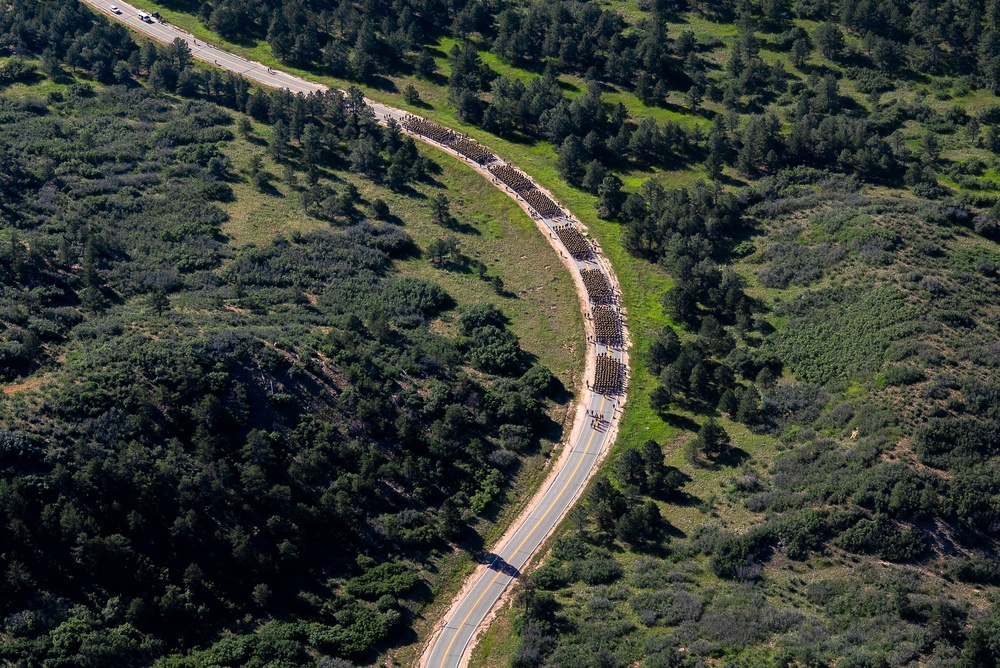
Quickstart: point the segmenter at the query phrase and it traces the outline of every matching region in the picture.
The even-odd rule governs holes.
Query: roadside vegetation
[[[998,439],[996,339],[1000,146],[1000,6],[991,1],[824,0],[448,3],[427,0],[318,4],[224,1],[152,4],[170,20],[238,52],[345,88],[358,84],[369,95],[468,133],[530,173],[594,231],[621,281],[635,343],[628,405],[615,453],[474,658],[476,665],[669,666],[995,666],[1000,655],[997,558]],[[192,69],[173,80],[163,65],[149,84],[182,92],[182,84],[276,127],[298,127],[247,97],[219,98],[222,77]],[[114,66],[87,65],[99,78],[145,76],[142,58],[122,53]],[[447,268],[453,250],[443,238],[431,264]],[[367,151],[350,149],[348,163],[363,166]],[[419,163],[407,149],[397,174]],[[88,58],[98,50],[67,50],[67,57]],[[32,34],[11,28],[12,35],[30,45]]]
[[[537,485],[549,453],[559,438],[582,362],[580,316],[570,278],[537,267],[559,261],[525,215],[450,159],[438,163],[397,132],[377,127],[356,100],[336,93],[304,100],[253,88],[238,78],[196,69],[183,45],[136,44],[125,31],[77,4],[15,3],[0,15],[9,50],[0,59],[0,241],[0,445],[0,658],[11,665],[342,665],[367,662],[412,638],[438,587],[449,592],[489,538]],[[62,42],[34,38],[63,20],[75,26]]]

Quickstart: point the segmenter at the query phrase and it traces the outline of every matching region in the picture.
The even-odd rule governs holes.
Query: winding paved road
[[[456,668],[467,663],[475,637],[506,590],[580,495],[601,458],[613,441],[625,399],[623,378],[622,395],[602,395],[585,389],[570,438],[571,442],[532,500],[501,542],[474,573],[452,605],[421,657],[419,665],[429,668]],[[138,8],[127,3],[81,0],[98,11],[158,41],[168,43],[179,37],[188,43],[195,58],[237,73],[264,85],[304,94],[327,90],[324,86],[245,59],[195,39],[189,34],[169,24],[149,23],[140,20]],[[454,151],[451,147],[410,131],[414,137],[447,152],[464,161],[502,189],[526,211],[549,240],[573,275],[584,311],[588,344],[587,359],[588,374],[593,375],[597,355],[603,352],[628,365],[628,346],[610,347],[596,343],[589,313],[589,300],[580,275],[580,269],[597,269],[603,272],[617,292],[617,279],[595,243],[596,254],[583,261],[572,257],[555,234],[556,227],[571,224],[582,230],[587,229],[569,213],[553,217],[542,217],[516,193],[495,180],[487,170]],[[378,121],[385,124],[391,117],[402,123],[409,113],[368,100]],[[109,9],[116,4],[121,13],[116,14]],[[504,163],[498,159],[493,165]]]

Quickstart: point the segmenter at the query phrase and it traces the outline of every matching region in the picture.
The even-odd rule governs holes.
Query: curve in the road
[[[420,659],[420,665],[429,668],[454,668],[465,663],[476,638],[504,593],[580,495],[615,436],[625,399],[629,340],[616,276],[594,240],[585,239],[583,243],[568,228],[585,236],[586,228],[532,179],[488,150],[484,156],[470,140],[398,109],[367,100],[379,122],[397,121],[409,135],[463,160],[517,202],[543,232],[573,276],[584,314],[587,342],[586,376],[595,380],[586,384],[567,446],[540,489],[482,565],[473,574],[454,601]],[[179,38],[187,42],[195,58],[242,75],[260,84],[303,94],[324,91],[327,87],[245,59],[200,41],[172,25],[141,20],[136,6],[116,0],[120,13],[111,12],[112,3],[96,0],[81,0],[96,10],[162,43]],[[610,316],[618,331],[607,338],[607,323]],[[602,305],[600,317],[594,306]]]

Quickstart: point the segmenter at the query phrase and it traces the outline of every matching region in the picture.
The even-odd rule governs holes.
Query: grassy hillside
[[[995,329],[998,201],[1000,17],[993,2],[726,2],[438,3],[402,1],[389,13],[376,1],[302,8],[293,3],[191,3],[166,7],[168,19],[253,57],[335,84],[362,83],[367,93],[471,134],[532,174],[592,228],[618,271],[636,344],[630,400],[616,451],[578,512],[566,522],[550,553],[476,655],[479,665],[668,666],[847,665],[994,666],[997,661],[997,442]]]
[[[187,89],[184,97],[155,90],[176,66],[182,78],[193,70],[176,51],[144,49],[77,7],[78,34],[62,46],[74,54],[82,43],[96,45],[85,64],[58,53],[0,57],[0,181],[0,387],[0,570],[0,655],[6,663],[32,665],[306,665],[371,660],[418,637],[440,591],[446,600],[485,543],[504,528],[540,479],[552,449],[568,426],[568,407],[582,371],[582,325],[574,289],[553,252],[522,211],[452,159],[440,159],[346,111],[344,98],[327,99],[299,127],[286,102],[229,80],[212,92]],[[58,4],[30,3],[12,9],[21,31],[51,24]],[[144,81],[102,82],[92,77],[141,53]],[[262,101],[265,112],[249,117],[200,98],[238,94]],[[442,239],[456,241],[441,258],[426,251]]]
[[[726,665],[917,665],[980,665],[978,633],[990,633],[996,582],[986,499],[971,500],[991,487],[994,446],[987,432],[994,409],[983,398],[991,394],[997,292],[994,271],[1000,253],[995,244],[945,220],[935,205],[877,194],[844,194],[841,183],[789,188],[760,209],[758,250],[735,265],[751,286],[747,292],[771,305],[767,318],[774,328],[757,349],[760,357],[780,356],[787,366],[782,377],[756,378],[762,413],[751,430],[722,416],[716,418],[732,440],[723,457],[691,460],[691,435],[664,443],[667,462],[684,476],[677,490],[652,494],[643,474],[635,474],[624,453],[608,467],[628,507],[653,497],[665,519],[656,538],[639,541],[623,532],[621,523],[601,524],[607,502],[595,488],[579,517],[569,521],[533,580],[534,592],[522,594],[498,624],[520,635],[521,643],[494,642],[477,650],[476,666],[529,665],[535,655],[555,665],[595,665],[590,656],[623,663],[644,659],[650,665],[695,665],[715,659]],[[668,420],[703,419],[704,411],[670,409]],[[971,432],[967,442],[945,436],[952,427]]]

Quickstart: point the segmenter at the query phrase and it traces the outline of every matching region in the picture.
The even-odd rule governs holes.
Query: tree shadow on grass
[[[470,528],[467,525],[462,531],[461,535],[454,541],[456,546],[461,550],[473,555],[481,554],[485,550],[485,545],[482,537]]]
[[[415,102],[410,103],[411,105],[424,110],[430,110],[434,107],[423,99],[419,99]]]
[[[445,87],[448,83],[448,77],[439,72],[435,72],[429,76],[421,76],[418,78],[439,87]],[[437,57],[445,58],[448,56],[437,49],[429,49],[432,55],[437,55]]]
[[[663,532],[668,536],[675,539],[682,539],[687,538],[688,534],[670,522],[666,522],[666,527]]]
[[[251,49],[258,46],[260,40],[264,38],[264,35],[256,34],[250,31],[236,35],[231,35],[220,36],[223,41],[241,47]]]
[[[687,431],[696,432],[700,429],[700,425],[694,420],[686,416],[665,411],[659,413],[660,418],[665,422],[670,425]]]
[[[527,147],[532,147],[539,143],[540,139],[518,132],[513,133],[506,133],[498,136],[502,139],[511,143]]]
[[[566,92],[572,93],[576,93],[580,92],[580,87],[577,85],[571,82],[564,81],[560,79],[557,82],[560,89]],[[618,92],[614,88],[608,85],[601,83],[600,85],[603,92]]]
[[[371,212],[368,213],[368,218],[401,227],[405,227],[406,225],[405,221],[396,215],[391,213],[390,213],[383,218],[378,218]]]
[[[566,405],[573,399],[574,395],[557,376],[553,375],[554,380],[552,386],[549,391],[548,396],[551,400],[560,405]]]
[[[693,507],[702,503],[702,500],[698,497],[683,491],[678,491],[663,500],[666,502],[681,507]]]
[[[272,181],[278,180],[276,177],[271,177],[260,190],[262,193],[275,198],[284,199],[285,195],[276,187]]]
[[[480,230],[468,223],[462,222],[453,217],[440,226],[449,231],[472,236],[482,236]]]
[[[636,553],[664,559],[670,556],[669,540],[665,540],[663,538],[646,543],[629,544],[631,551]],[[670,528],[672,527],[669,522],[665,522],[666,526],[663,531],[665,536],[671,536]],[[685,535],[682,531],[680,538]]]
[[[565,432],[563,426],[561,424],[550,418],[546,418],[545,422],[538,430],[538,435],[543,438],[553,443],[557,443],[561,441]]]
[[[392,93],[399,93],[398,88],[392,80],[383,76],[375,76],[371,81],[367,82],[367,85],[377,90]]]
[[[749,182],[723,174],[721,174],[715,181],[725,186],[738,187],[748,186]]]
[[[711,468],[717,470],[721,468],[730,468],[739,466],[750,458],[750,455],[743,449],[736,446],[731,446],[712,460]]]

